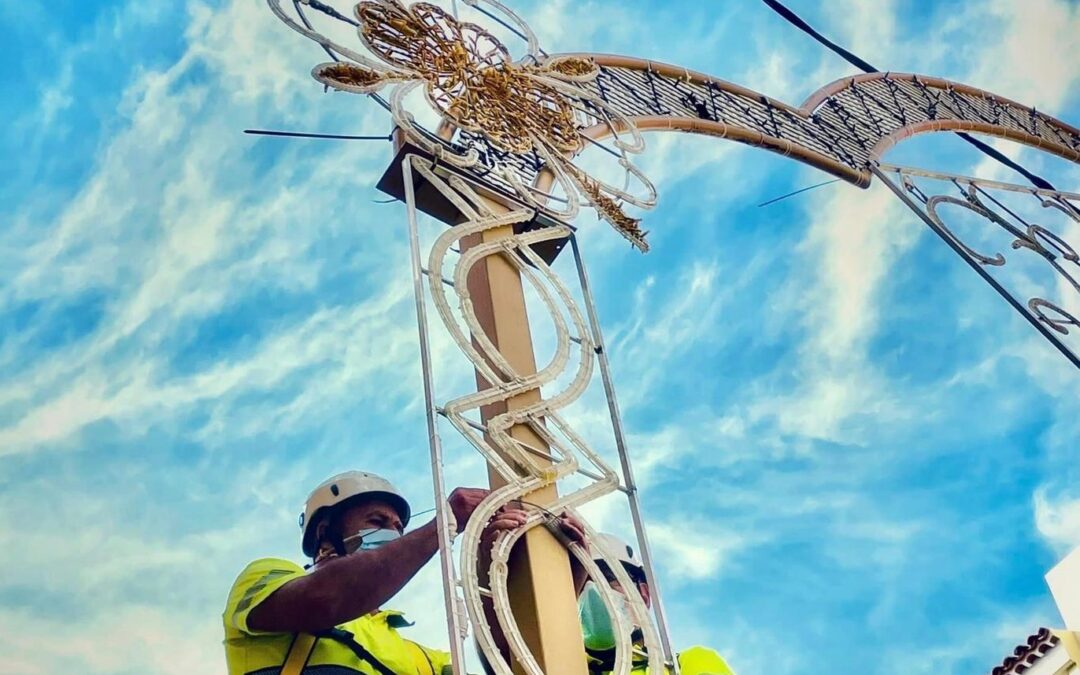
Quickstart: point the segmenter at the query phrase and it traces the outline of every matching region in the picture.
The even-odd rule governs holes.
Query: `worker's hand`
[[[482,542],[485,547],[490,547],[499,533],[516,529],[525,525],[529,514],[518,502],[512,502],[501,507],[491,519],[482,533]]]
[[[487,489],[475,488],[459,488],[453,490],[447,500],[456,520],[458,533],[463,531],[475,510],[491,491]]]
[[[485,529],[485,537],[492,538],[497,532],[512,530],[525,525],[529,513],[524,509],[515,501],[500,508],[492,518]]]
[[[558,518],[560,528],[570,541],[579,545],[588,550],[588,542],[584,527],[580,520],[568,513],[564,513]]]

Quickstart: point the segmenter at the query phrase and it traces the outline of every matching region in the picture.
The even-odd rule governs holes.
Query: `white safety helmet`
[[[305,555],[314,557],[317,547],[315,536],[318,522],[347,500],[361,496],[372,496],[384,499],[397,511],[403,526],[407,525],[411,515],[411,509],[407,501],[389,481],[377,475],[359,471],[348,471],[329,478],[314,489],[307,499],[304,512],[300,515],[299,524],[302,531],[302,548]]]
[[[598,563],[604,562],[601,551],[605,552],[614,557],[626,567],[634,569],[644,577],[644,567],[631,546],[617,536],[606,533],[599,533],[597,537],[593,542],[593,559]]]

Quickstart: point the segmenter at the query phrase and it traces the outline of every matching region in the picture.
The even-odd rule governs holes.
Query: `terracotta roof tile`
[[[1005,658],[1001,665],[997,666],[992,670],[991,675],[1018,675],[1025,672],[1039,659],[1058,644],[1059,640],[1046,628],[1040,628],[1037,632],[1029,636],[1026,641],[1015,648],[1012,655]]]

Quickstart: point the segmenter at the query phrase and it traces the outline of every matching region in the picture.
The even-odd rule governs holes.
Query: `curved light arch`
[[[869,166],[878,161],[887,150],[907,138],[926,133],[964,131],[1004,138],[1080,163],[1080,129],[1017,102],[974,87],[935,77],[903,73],[871,73],[840,79],[822,87],[797,107],[734,83],[674,65],[619,55],[581,53],[568,55],[593,59],[601,71],[597,79],[587,85],[642,131],[672,130],[724,138],[779,153],[820,169],[860,187],[868,187],[873,176]],[[609,125],[597,123],[582,132],[597,141],[611,133]]]

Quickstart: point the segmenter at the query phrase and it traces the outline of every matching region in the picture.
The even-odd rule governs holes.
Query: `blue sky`
[[[330,473],[357,466],[392,477],[422,510],[432,505],[403,212],[373,188],[390,158],[388,145],[252,139],[239,133],[245,126],[377,135],[387,129],[388,118],[365,98],[324,93],[308,74],[320,50],[279,24],[259,0],[159,3],[118,1],[0,5],[0,31],[9,54],[0,70],[0,154],[0,253],[0,560],[10,572],[0,579],[0,671],[14,673],[224,673],[220,617],[229,584],[247,561],[267,554],[300,559],[296,514],[309,488]],[[802,673],[825,665],[840,673],[985,673],[1034,628],[1060,622],[1041,575],[1080,540],[1077,441],[1080,436],[1080,387],[1074,371],[885,190],[835,185],[759,210],[756,203],[824,179],[820,173],[770,154],[710,139],[655,134],[641,163],[661,189],[661,203],[647,218],[654,252],[643,257],[586,214],[582,234],[678,645],[707,644],[722,651],[742,675]],[[1080,122],[1080,10],[1074,2],[791,1],[791,6],[835,39],[882,68],[942,76],[986,88],[1073,122]],[[754,1],[715,2],[514,1],[548,50],[624,53],[685,65],[798,104],[821,85],[854,72]],[[923,137],[887,158],[1017,180],[950,139]],[[437,571],[430,565],[394,603],[419,618],[418,636],[444,645]],[[571,413],[602,451],[611,452],[595,387]],[[446,430],[452,484],[482,484],[481,464]],[[1080,189],[1077,168],[1002,145],[1063,188]],[[459,393],[469,377],[441,338],[434,349],[444,395]],[[598,526],[626,531],[618,504],[592,510]]]

